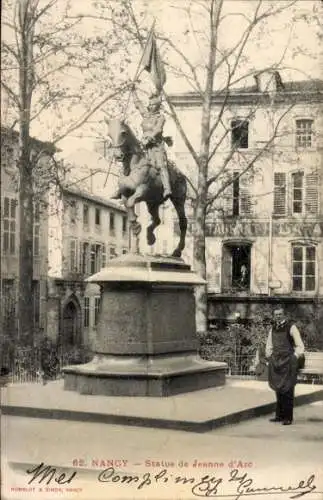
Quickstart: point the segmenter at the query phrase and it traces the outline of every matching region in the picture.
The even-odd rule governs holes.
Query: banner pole
[[[154,27],[156,22],[156,18],[154,20],[148,35],[146,41],[145,45],[143,49],[142,54],[137,67],[136,70],[135,74],[132,80],[133,85],[141,72],[139,70],[144,57],[149,40],[153,32]],[[131,95],[133,91],[132,87],[129,92],[128,99],[126,105],[124,109],[123,117],[124,119],[129,105]]]

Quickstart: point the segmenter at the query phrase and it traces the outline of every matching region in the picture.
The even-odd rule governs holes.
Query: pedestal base
[[[163,397],[224,385],[226,364],[218,362],[206,362],[194,353],[164,355],[154,356],[123,356],[97,355],[91,362],[84,365],[69,366],[64,368],[64,389],[76,391],[81,394],[115,396],[140,396]]]

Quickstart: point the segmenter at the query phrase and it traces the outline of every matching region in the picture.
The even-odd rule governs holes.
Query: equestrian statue
[[[181,173],[173,162],[168,160],[164,144],[171,145],[172,141],[170,137],[163,137],[163,130],[165,119],[161,111],[161,94],[155,92],[150,97],[147,109],[142,103],[133,89],[135,105],[142,115],[142,124],[143,136],[141,142],[137,139],[128,124],[124,120],[112,119],[107,121],[113,154],[116,161],[122,162],[123,170],[119,178],[118,190],[112,199],[122,199],[127,211],[132,231],[137,239],[137,246],[135,251],[139,253],[139,242],[138,238],[141,228],[135,210],[135,204],[145,200],[151,219],[151,223],[147,228],[147,245],[153,245],[156,240],[154,231],[160,223],[159,208],[166,200],[170,199],[177,213],[180,232],[180,241],[171,256],[180,257],[185,246],[185,240],[187,225],[187,219],[185,213],[185,204],[187,189],[187,182],[185,176]]]

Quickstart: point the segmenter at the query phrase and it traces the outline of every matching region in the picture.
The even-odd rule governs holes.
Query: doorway
[[[75,303],[71,299],[65,306],[63,312],[63,316],[62,335],[63,345],[68,346],[75,346],[80,344],[80,323],[79,319],[80,317],[79,312]]]

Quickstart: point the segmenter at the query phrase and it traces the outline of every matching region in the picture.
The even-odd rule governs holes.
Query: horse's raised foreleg
[[[149,213],[151,216],[152,220],[151,224],[147,227],[147,242],[150,246],[154,244],[156,240],[156,237],[154,233],[155,228],[159,226],[161,222],[159,215],[159,204],[155,202],[155,203],[151,202],[147,202],[147,206]]]
[[[178,217],[180,233],[180,239],[178,245],[171,256],[177,257],[181,257],[182,252],[185,247],[185,240],[187,228],[187,218],[185,212],[185,197],[175,198],[171,197],[172,202],[177,213]]]
[[[129,209],[134,207],[137,202],[143,201],[145,195],[147,190],[147,185],[143,184],[139,185],[133,194],[127,199],[126,204],[127,208]]]

